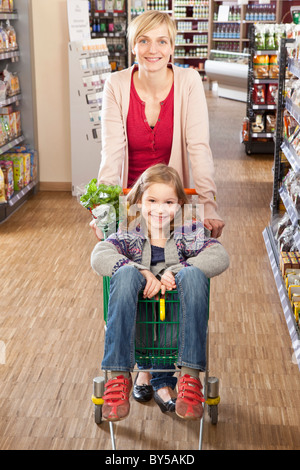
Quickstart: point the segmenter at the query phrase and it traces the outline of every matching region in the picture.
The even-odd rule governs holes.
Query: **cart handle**
[[[191,188],[185,188],[184,190],[187,196],[188,195],[197,195],[197,193],[195,189]],[[125,196],[126,195],[130,192],[131,188],[123,188],[123,192]]]

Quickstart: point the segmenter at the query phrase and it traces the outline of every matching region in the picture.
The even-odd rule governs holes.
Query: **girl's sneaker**
[[[203,387],[199,379],[186,374],[179,378],[178,394],[176,402],[175,410],[176,414],[182,418],[187,419],[201,419],[203,415],[203,406],[202,404],[205,400],[203,395],[201,391]]]
[[[127,417],[129,413],[130,409],[129,397],[132,386],[132,380],[131,375],[129,378],[125,378],[122,374],[109,380],[105,385],[105,392],[103,396],[104,403],[102,406],[102,419],[110,421],[118,421],[123,419]]]

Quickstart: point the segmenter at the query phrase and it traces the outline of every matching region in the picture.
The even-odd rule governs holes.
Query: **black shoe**
[[[151,400],[153,396],[153,390],[152,385],[136,385],[136,381],[138,376],[138,373],[135,378],[132,395],[135,400],[139,402],[147,402]]]
[[[175,412],[175,408],[176,398],[171,398],[169,401],[165,402],[162,399],[158,394],[157,392],[154,392],[153,398],[160,408],[163,413],[168,412]]]

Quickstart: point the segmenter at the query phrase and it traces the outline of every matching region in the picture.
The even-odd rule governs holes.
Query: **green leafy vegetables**
[[[117,219],[118,221],[119,215],[119,197],[122,191],[121,187],[117,185],[107,185],[101,184],[97,185],[97,179],[92,179],[85,187],[86,192],[80,197],[80,201],[81,205],[91,211],[92,210],[99,205],[108,204],[113,206],[115,210]]]

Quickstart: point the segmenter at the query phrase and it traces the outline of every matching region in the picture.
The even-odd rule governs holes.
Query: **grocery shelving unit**
[[[188,1],[183,2],[180,0],[173,0],[173,16],[176,22],[178,33],[174,56],[174,62],[181,65],[192,66],[197,69],[200,73],[204,73],[204,63],[208,56],[209,36],[209,1],[197,0],[193,3]]]
[[[293,241],[297,251],[300,251],[300,237],[299,226],[300,216],[284,184],[284,176],[282,154],[287,161],[292,169],[297,173],[300,168],[300,157],[286,139],[283,138],[283,116],[285,109],[293,116],[300,126],[300,109],[289,100],[285,98],[285,89],[286,67],[300,80],[300,61],[287,58],[287,46],[293,41],[288,39],[282,38],[280,48],[277,113],[273,174],[273,192],[271,204],[271,216],[270,225],[265,228],[263,235],[267,251],[283,310],[293,347],[295,352],[294,356],[300,370],[300,333],[299,322],[295,317],[291,300],[288,295],[285,281],[280,268],[280,260],[281,254],[275,232],[275,222],[279,217],[281,213],[282,205],[289,218],[293,232]]]
[[[220,0],[210,0],[210,16],[209,20],[210,26],[210,38],[209,49],[219,49],[225,51],[238,52],[242,52],[249,47],[249,27],[255,23],[280,23],[282,8],[282,0],[274,0],[267,4],[262,4],[255,0],[249,0],[247,5],[238,5],[237,2],[224,2]],[[226,19],[220,20],[219,11],[220,6],[228,6],[228,15]]]
[[[29,0],[14,0],[14,12],[0,12],[0,21],[10,20],[15,28],[19,48],[16,51],[4,52],[0,54],[0,66],[2,71],[8,63],[10,72],[16,72],[20,80],[21,92],[0,102],[0,107],[11,105],[21,112],[21,122],[22,134],[17,137],[0,148],[0,156],[6,152],[21,144],[26,144],[35,152],[35,160],[37,161],[36,143],[35,128],[34,106],[33,102],[31,50],[31,35],[29,13]],[[28,197],[36,193],[38,185],[38,170],[35,179],[19,191],[15,191],[12,197],[8,202],[0,204],[0,223],[4,221],[28,199]]]
[[[278,85],[278,78],[255,78],[254,67],[254,58],[261,55],[270,56],[277,54],[277,50],[257,50],[255,44],[254,35],[256,31],[253,25],[250,30],[249,57],[248,74],[247,97],[246,115],[249,120],[248,140],[244,141],[246,153],[249,155],[253,153],[274,153],[274,144],[275,132],[255,132],[252,127],[255,120],[255,116],[258,111],[264,112],[268,110],[274,112],[277,108],[277,104],[254,104],[253,99],[253,92],[254,86],[259,84],[268,86],[272,85]]]
[[[180,0],[128,0],[128,23],[134,17],[144,11],[154,9],[165,12],[171,15],[176,22],[178,33],[176,40],[175,51],[171,61],[178,65],[187,67],[192,66],[201,73],[205,73],[204,67],[205,61],[208,57],[209,37],[209,0],[195,0],[192,2]],[[131,64],[130,50],[128,63]]]
[[[85,185],[97,175],[99,167],[99,159],[101,151],[101,114],[103,89],[106,78],[111,71],[110,65],[108,61],[108,51],[105,38],[87,40],[85,41],[77,41],[69,43],[69,60],[71,127],[71,151],[72,173],[72,195],[79,196]]]
[[[111,11],[104,10],[102,1],[95,0],[91,2],[90,18],[91,34],[91,38],[104,38],[106,39],[111,67],[112,72],[128,67],[129,63],[128,62],[129,57],[127,45],[127,39],[126,35],[128,23],[128,18],[130,18],[128,11],[127,2],[124,2],[124,6],[123,10],[119,10],[113,9],[114,3],[111,1]]]

